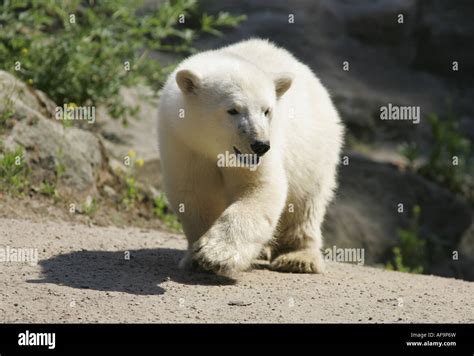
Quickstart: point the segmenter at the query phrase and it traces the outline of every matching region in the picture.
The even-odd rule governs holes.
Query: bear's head
[[[266,72],[250,63],[243,61],[228,63],[224,60],[210,68],[199,67],[178,69],[175,76],[177,84],[183,98],[186,126],[186,140],[197,150],[209,157],[213,158],[226,153],[263,156],[271,147],[272,125],[274,121],[274,110],[279,100],[290,87],[294,76],[289,73],[272,73]]]

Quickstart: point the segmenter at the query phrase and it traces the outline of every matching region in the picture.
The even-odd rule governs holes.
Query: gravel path
[[[431,322],[474,322],[474,283],[431,276],[414,275],[338,263],[329,263],[327,275],[306,275],[277,273],[261,268],[239,275],[236,281],[205,274],[190,273],[178,270],[176,266],[185,249],[185,239],[181,236],[159,231],[78,225],[62,222],[34,222],[26,220],[0,219],[0,261],[6,254],[13,259],[16,248],[36,249],[39,263],[0,262],[0,314],[3,322],[57,322],[61,323],[92,322],[146,322],[326,322],[330,323]]]

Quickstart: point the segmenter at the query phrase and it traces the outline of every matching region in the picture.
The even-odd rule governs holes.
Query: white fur
[[[297,60],[288,52],[264,40],[253,39],[216,50],[201,53],[184,60],[169,77],[161,95],[159,111],[159,145],[164,178],[164,188],[171,206],[181,220],[190,248],[181,265],[185,267],[194,266],[219,273],[226,274],[249,268],[265,246],[271,249],[271,268],[282,271],[318,273],[323,271],[321,224],[336,185],[336,170],[343,138],[343,131],[338,114],[326,90],[308,67]],[[270,141],[270,150],[263,156],[257,169],[217,167],[217,155],[237,148],[243,153],[253,153],[249,145],[257,139]],[[226,112],[236,106],[240,114],[233,116]],[[269,106],[272,110],[271,118],[266,117],[264,112]],[[275,86],[280,86],[282,92],[279,97]]]

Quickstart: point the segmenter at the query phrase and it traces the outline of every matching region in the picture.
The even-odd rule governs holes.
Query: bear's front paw
[[[285,253],[278,256],[271,262],[270,267],[272,270],[284,272],[303,273],[325,273],[325,266],[323,257],[320,251],[307,249],[308,250],[302,250]]]
[[[185,267],[213,272],[222,275],[231,275],[236,272],[244,270],[248,268],[250,264],[234,243],[225,241],[217,238],[209,238],[203,237],[196,242],[195,242],[185,258],[184,258],[180,266]]]

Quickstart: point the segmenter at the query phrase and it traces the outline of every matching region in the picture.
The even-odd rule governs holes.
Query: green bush
[[[193,52],[192,43],[202,32],[218,34],[217,27],[235,26],[244,20],[244,16],[232,16],[225,12],[214,16],[199,12],[196,0],[185,0],[165,1],[157,9],[141,14],[142,1],[128,0],[101,1],[89,0],[85,1],[75,0],[68,1],[52,0],[6,0],[0,6],[0,62],[3,68],[15,74],[25,82],[43,91],[59,105],[74,103],[80,106],[101,103],[108,105],[111,114],[122,118],[134,113],[135,109],[126,107],[118,100],[119,87],[132,85],[143,80],[156,89],[160,88],[166,75],[172,68],[163,66],[157,61],[150,58],[151,51]],[[186,24],[179,23],[182,15]],[[127,62],[131,68],[128,72]]]
[[[434,145],[428,158],[428,162],[420,168],[419,172],[426,177],[437,182],[455,192],[462,193],[472,199],[474,186],[472,180],[472,170],[474,165],[472,161],[470,143],[459,130],[454,114],[448,113],[444,120],[440,120],[436,114],[428,115],[428,121],[434,141]],[[454,163],[455,158],[458,161]]]
[[[421,211],[420,206],[414,205],[412,212],[412,220],[408,229],[398,229],[399,245],[392,249],[393,256],[392,260],[386,264],[386,268],[390,270],[397,270],[402,272],[417,273],[422,273],[427,260],[426,249],[426,241],[419,236],[419,218]]]
[[[415,143],[400,145],[399,152],[408,160],[408,166],[426,178],[443,186],[454,192],[462,195],[472,202],[474,202],[474,162],[472,146],[469,140],[465,138],[458,128],[458,123],[454,114],[449,110],[446,117],[442,120],[434,113],[427,116],[427,121],[430,127],[433,140],[433,144],[431,149],[427,154],[427,158],[426,162],[416,169],[414,162],[422,155],[419,149]]]

